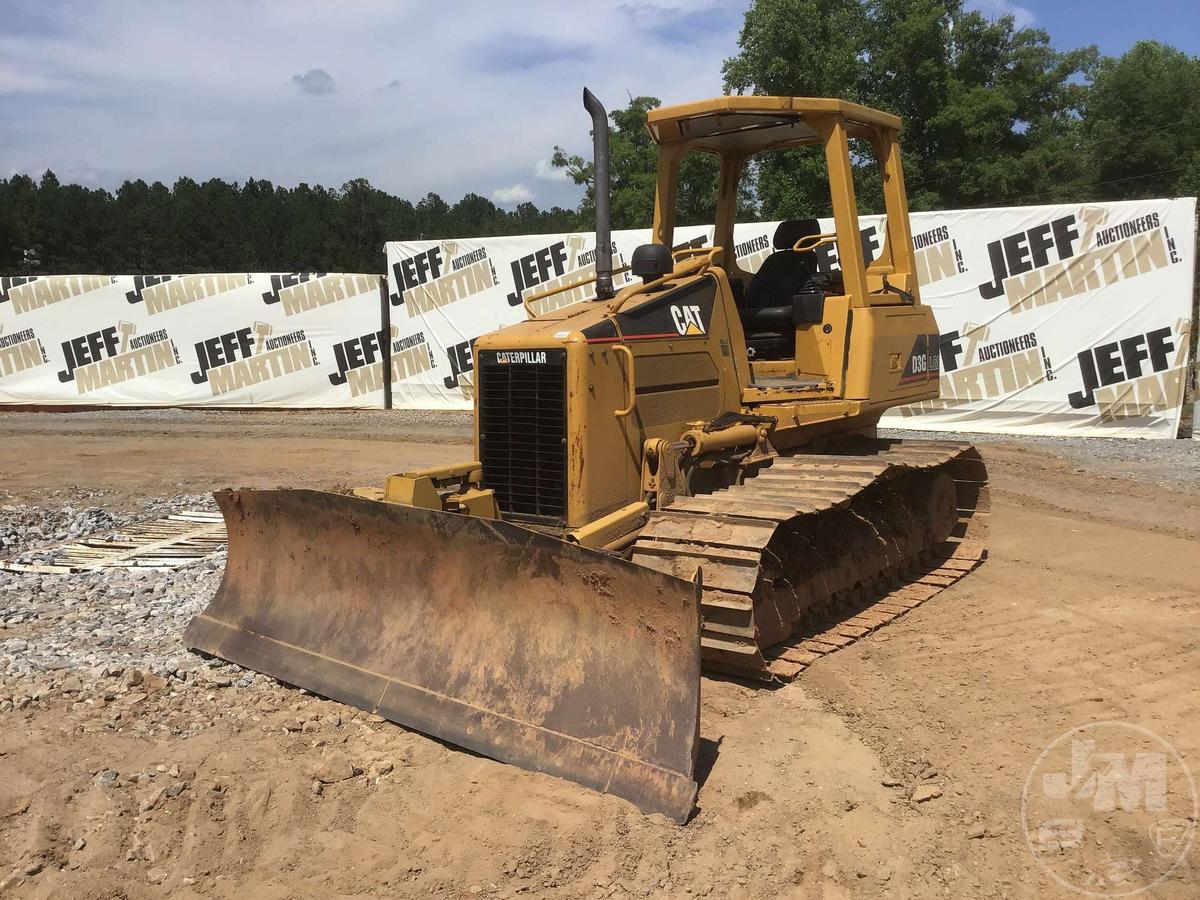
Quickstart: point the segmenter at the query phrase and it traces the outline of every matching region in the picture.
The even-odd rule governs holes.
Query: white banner
[[[922,297],[935,309],[942,337],[941,399],[887,414],[884,423],[898,427],[1028,434],[1174,438],[1178,431],[1187,380],[1196,246],[1195,198],[920,214],[912,219],[922,274]]]
[[[0,404],[59,405],[379,408],[383,403],[384,350],[390,350],[394,407],[467,410],[473,401],[473,342],[479,335],[526,319],[522,297],[589,278],[594,272],[594,236],[584,233],[386,244],[389,332],[383,330],[378,276],[346,274],[227,274],[151,276],[48,276],[0,278]],[[1030,434],[1171,437],[1177,433],[1185,387],[1195,261],[1195,198],[913,214],[912,223],[923,300],[935,309],[941,334],[941,399],[887,413],[883,424],[912,428]],[[739,266],[754,272],[770,252],[776,222],[739,225],[734,236]],[[639,230],[614,233],[615,263],[622,267],[650,232]],[[540,312],[593,296],[590,284],[534,303]],[[862,218],[862,245],[868,257],[879,251],[881,217]],[[712,227],[677,228],[677,245],[711,243]],[[837,268],[835,247],[817,248],[820,268]]]
[[[1113,203],[918,213],[911,216],[922,297],[935,310],[942,336],[941,400],[887,413],[882,424],[905,428],[1028,434],[1175,437],[1185,388],[1196,246],[1194,198]],[[393,369],[396,407],[466,409],[472,402],[472,343],[479,335],[526,319],[521,297],[590,277],[594,270],[594,236],[586,233],[440,241],[392,242],[387,245],[387,269],[393,328],[400,344],[409,339],[432,352],[433,367]],[[754,272],[769,253],[776,222],[739,225],[735,232],[736,252],[741,268]],[[647,230],[614,232],[615,264],[620,267],[650,234]],[[881,216],[861,218],[863,251],[871,256],[879,250]],[[563,306],[594,295],[589,285],[534,304]],[[711,242],[711,228],[679,228],[676,243]],[[835,247],[819,247],[819,265],[825,270],[838,267]]]
[[[0,279],[0,404],[140,406],[295,407],[380,407],[383,399],[380,354],[380,276],[360,274],[229,274],[140,276],[43,276]],[[354,391],[344,372],[358,362],[375,365],[375,385],[368,391],[362,377]]]

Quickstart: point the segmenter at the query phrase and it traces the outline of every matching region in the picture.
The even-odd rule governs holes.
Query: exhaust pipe
[[[609,134],[606,110],[599,100],[585,87],[583,93],[584,106],[592,118],[594,169],[595,228],[596,236],[596,300],[610,300],[614,295],[612,276],[613,272],[611,241],[609,158]]]

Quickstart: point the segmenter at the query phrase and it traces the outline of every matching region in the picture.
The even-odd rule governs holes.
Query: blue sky
[[[992,17],[1011,10],[1019,23],[1029,23],[1048,32],[1055,46],[1066,48],[1095,44],[1104,54],[1121,55],[1141,39],[1152,39],[1171,44],[1193,55],[1200,54],[1200,3],[1195,0],[1082,0],[1026,0],[1020,3],[1010,3],[1003,0],[969,0],[967,7],[977,9]]]
[[[585,83],[612,107],[643,93],[674,103],[721,93],[720,63],[732,53],[747,0],[533,0],[529,2],[334,0],[0,0],[0,176],[53,168],[63,180],[114,188],[127,177],[171,182],[180,175],[339,185],[356,176],[414,200],[433,190],[452,202],[470,190],[509,206],[526,199],[544,205],[575,205],[579,192],[546,164],[554,144],[586,153],[588,121],[578,98]],[[1019,21],[1047,29],[1059,47],[1097,43],[1104,52],[1118,55],[1140,38],[1156,38],[1200,54],[1200,2],[1090,0],[1085,2],[970,0],[989,16],[1012,11]]]

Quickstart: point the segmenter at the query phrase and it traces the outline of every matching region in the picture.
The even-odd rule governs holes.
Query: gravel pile
[[[172,497],[145,500],[134,510],[115,512],[99,506],[76,507],[68,505],[57,508],[8,503],[0,505],[0,559],[46,560],[46,555],[31,556],[32,551],[86,536],[105,537],[120,533],[120,529],[135,523],[187,510],[205,509],[216,510],[210,494],[189,494]]]
[[[135,667],[165,677],[195,668],[196,658],[184,650],[179,637],[190,618],[200,611],[219,583],[224,553],[169,573],[124,568],[63,575],[0,572],[0,672],[21,676],[32,676],[50,672],[71,671],[99,676],[104,669]]]
[[[0,573],[0,713],[63,700],[101,713],[111,705],[110,725],[123,728],[121,712],[135,705],[144,715],[124,718],[139,731],[165,730],[184,736],[212,724],[212,690],[229,687],[270,689],[274,683],[264,677],[219,660],[207,660],[186,650],[180,638],[191,617],[202,610],[219,585],[226,555],[222,553],[173,571],[114,569],[75,574]],[[20,558],[45,558],[52,554],[38,549],[44,542],[79,537],[92,525],[103,532],[179,510],[205,507],[211,499],[201,494],[145,501],[139,514],[115,515],[102,509],[5,507],[5,534],[15,535]]]
[[[0,551],[7,552],[25,550],[54,542],[61,542],[97,532],[115,529],[119,524],[115,516],[103,508],[91,507],[79,510],[69,506],[56,510],[49,510],[23,505],[2,505],[0,509]]]

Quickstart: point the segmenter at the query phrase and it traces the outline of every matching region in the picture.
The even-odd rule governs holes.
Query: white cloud
[[[1036,22],[1036,15],[1028,8],[1001,0],[972,0],[967,7],[975,9],[992,19],[1007,15],[1013,15],[1015,27],[1019,29],[1031,26]]]
[[[496,203],[506,206],[514,206],[521,203],[532,201],[534,196],[526,185],[518,183],[507,187],[502,187],[493,191],[492,198]]]
[[[568,181],[569,177],[565,168],[557,168],[553,166],[548,158],[542,158],[537,161],[534,166],[533,173],[536,179],[547,181]]]
[[[313,68],[301,74],[294,74],[291,79],[304,94],[319,95],[332,93],[335,89],[335,81],[332,75],[322,68]]]
[[[1010,10],[1014,16],[1016,28],[1026,28],[1036,23],[1036,16],[1032,11],[1025,7],[1013,5]]]
[[[579,97],[585,83],[612,109],[630,95],[653,95],[670,104],[710,96],[721,91],[720,63],[734,51],[745,0],[654,9],[636,22],[625,0],[596,0],[585,17],[562,0],[531,0],[519,6],[467,0],[453,6],[377,0],[334,5],[324,0],[180,0],[167,4],[134,0],[93,0],[87,3],[41,3],[35,21],[0,26],[0,100],[9,128],[0,142],[0,171],[81,170],[114,189],[125,176],[172,182],[182,175],[243,181],[251,176],[289,185],[302,181],[337,186],[356,176],[415,201],[432,190],[451,203],[466,193],[537,179],[539,203],[575,206],[583,190],[541,165],[555,144],[590,157],[589,123]],[[336,77],[336,89],[316,103],[290,80],[317,64]],[[669,39],[672,30],[687,34],[686,43]]]

